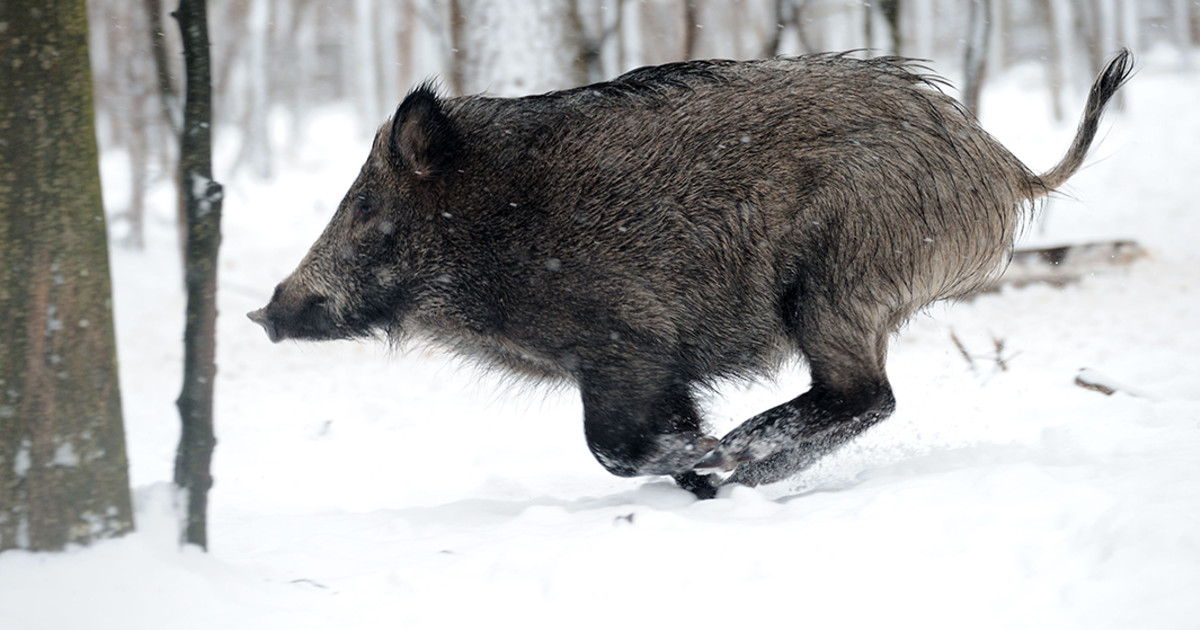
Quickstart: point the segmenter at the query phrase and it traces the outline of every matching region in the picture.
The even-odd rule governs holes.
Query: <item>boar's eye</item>
[[[365,200],[359,200],[356,207],[355,216],[356,220],[364,221],[370,218],[374,212],[373,206]]]

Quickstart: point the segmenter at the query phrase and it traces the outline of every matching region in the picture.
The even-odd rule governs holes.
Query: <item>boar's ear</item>
[[[456,142],[455,132],[452,123],[443,110],[442,103],[431,83],[423,83],[412,90],[399,106],[393,117],[388,146],[390,160],[397,169],[410,173],[421,179],[431,178],[447,168],[452,158]]]

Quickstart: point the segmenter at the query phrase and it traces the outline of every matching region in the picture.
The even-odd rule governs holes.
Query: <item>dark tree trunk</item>
[[[890,42],[890,47],[889,54],[894,55],[900,55],[902,46],[902,34],[900,22],[901,11],[900,4],[900,0],[879,0],[878,7],[888,26]]]
[[[786,28],[788,20],[789,3],[788,0],[774,0],[773,5],[773,14],[774,18],[770,36],[764,44],[762,51],[761,57],[765,58],[769,58],[777,56],[782,42],[782,38]]]
[[[0,190],[0,549],[54,550],[122,534],[133,528],[111,306],[111,293],[105,220],[101,199],[85,0],[4,0],[0,10]]]
[[[186,69],[185,107],[182,130],[180,160],[180,183],[187,219],[185,274],[187,298],[183,389],[177,401],[182,421],[182,432],[176,459],[175,483],[187,493],[187,516],[184,541],[207,548],[207,493],[212,484],[210,462],[215,443],[213,424],[213,387],[216,373],[215,356],[217,257],[220,241],[222,187],[212,179],[211,158],[211,87],[208,32],[204,0],[182,0],[175,15],[181,29]]]

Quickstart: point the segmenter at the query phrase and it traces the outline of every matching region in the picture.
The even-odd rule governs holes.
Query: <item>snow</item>
[[[32,445],[28,439],[23,440],[13,462],[13,472],[17,478],[24,478],[27,474],[32,465],[30,449]]]
[[[56,448],[54,456],[51,463],[58,466],[73,467],[79,465],[79,459],[75,452],[73,446],[70,442],[64,442]]]
[[[898,335],[888,362],[899,408],[892,419],[799,477],[767,488],[726,488],[716,500],[698,502],[663,480],[619,479],[606,474],[584,447],[577,394],[510,383],[420,347],[402,355],[368,343],[273,344],[242,314],[262,305],[318,235],[370,147],[348,109],[325,110],[270,182],[238,177],[225,183],[218,353],[216,483],[211,495],[210,553],[178,547],[178,499],[169,487],[176,441],[183,309],[171,192],[160,188],[149,205],[147,251],[112,250],[124,407],[138,531],[124,538],[55,554],[0,554],[0,628],[447,628],[521,624],[531,628],[755,626],[981,628],[1192,628],[1200,616],[1200,349],[1200,249],[1196,139],[1200,137],[1200,80],[1172,66],[1174,56],[1149,54],[1125,92],[1126,112],[1111,112],[1089,164],[1026,232],[1029,245],[1134,237],[1150,250],[1149,258],[1060,289],[1036,285],[930,309]],[[1029,68],[994,79],[984,96],[985,126],[1037,171],[1051,166],[1068,146],[1074,121],[1052,124],[1039,70]],[[706,402],[719,431],[804,389],[807,378],[797,366],[769,385],[731,385]],[[104,156],[108,208],[120,207],[123,158]],[[1074,384],[1081,370],[1117,390],[1110,397]],[[1070,99],[1072,118],[1081,110],[1084,89]],[[952,332],[973,358],[973,369],[951,339]]]

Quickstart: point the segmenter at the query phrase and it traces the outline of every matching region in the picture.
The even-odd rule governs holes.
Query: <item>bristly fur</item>
[[[745,62],[695,61],[641,68],[604,83],[523,98],[443,97],[428,83],[413,90],[379,131],[370,156],[323,235],[265,308],[251,315],[273,338],[342,339],[384,330],[395,343],[416,337],[509,373],[573,384],[581,390],[586,440],[600,464],[618,476],[668,474],[700,496],[712,496],[712,479],[695,471],[734,470],[732,480],[752,484],[773,481],[805,467],[888,416],[895,403],[884,369],[889,338],[917,309],[974,290],[1002,268],[1023,215],[1081,165],[1106,104],[1130,73],[1130,57],[1125,51],[1106,67],[1093,89],[1078,134],[1061,163],[1042,176],[1032,173],[940,88],[946,83],[918,60],[826,54]],[[814,383],[808,392],[750,419],[719,441],[705,434],[696,394],[718,381],[768,375],[794,356],[806,360]]]

